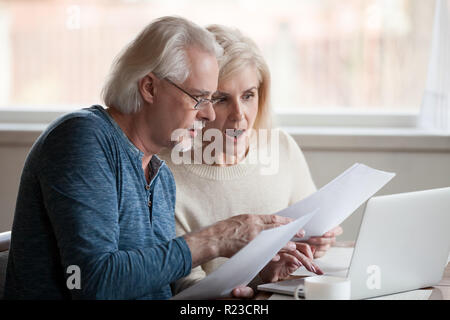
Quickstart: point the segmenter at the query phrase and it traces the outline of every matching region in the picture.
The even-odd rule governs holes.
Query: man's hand
[[[341,226],[337,226],[324,234],[322,237],[312,237],[307,240],[306,243],[310,245],[312,250],[314,251],[314,258],[316,259],[321,257],[325,255],[326,251],[336,242],[336,237],[342,234],[343,230]]]
[[[252,215],[238,215],[222,221],[220,221],[209,227],[204,228],[199,231],[190,233],[183,236],[191,251],[192,259],[192,267],[195,267],[217,257],[231,257],[252,240],[263,230],[274,228],[292,222],[292,218],[283,217],[275,215]],[[293,247],[293,242],[286,245]]]
[[[230,257],[246,245],[258,235],[261,231],[281,226],[289,223],[293,221],[291,218],[283,217],[275,215],[238,215],[225,220],[221,221],[214,225],[217,229],[217,247],[219,247],[219,256],[224,257]]]

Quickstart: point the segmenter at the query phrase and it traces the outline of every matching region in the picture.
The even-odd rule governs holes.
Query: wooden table
[[[441,281],[438,285],[427,289],[433,290],[433,291],[429,299],[430,300],[450,300],[450,262],[445,269],[443,277]]]
[[[438,285],[428,288],[422,288],[428,290],[433,290],[428,300],[450,300],[450,263],[446,266],[443,277],[441,281]],[[272,293],[268,292],[261,291],[257,291],[257,292],[254,298],[256,300],[265,300],[269,299],[272,295]],[[335,245],[337,247],[354,247],[354,242],[340,242]],[[301,276],[291,276],[289,279],[304,278]],[[286,296],[287,300],[290,296]]]

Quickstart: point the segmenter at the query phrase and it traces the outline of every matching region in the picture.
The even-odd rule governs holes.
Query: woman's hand
[[[313,262],[313,254],[309,245],[305,243],[295,242],[295,248],[292,247],[293,242],[289,242],[260,272],[259,275],[263,283],[280,281],[285,279],[303,265],[306,269],[319,275],[323,274],[322,270]],[[255,295],[253,289],[247,286],[241,286],[233,289],[232,294],[234,298],[249,299]],[[303,231],[299,231],[298,236],[302,236]]]
[[[238,287],[232,290],[232,293],[233,297],[243,299],[249,299],[253,297],[254,293],[253,289],[247,286],[240,286],[242,287]]]
[[[260,271],[259,276],[264,283],[270,282],[274,282],[286,279],[291,274],[296,271],[299,267],[304,266],[308,271],[313,272],[319,275],[323,274],[322,270],[313,262],[313,254],[311,249],[307,243],[296,243],[296,249],[291,251],[281,250],[274,259],[270,262]]]
[[[307,240],[306,243],[310,245],[312,250],[314,251],[314,258],[316,259],[321,257],[324,256],[327,251],[336,241],[336,237],[342,234],[343,230],[341,226],[337,226],[324,234],[322,237],[312,237]]]

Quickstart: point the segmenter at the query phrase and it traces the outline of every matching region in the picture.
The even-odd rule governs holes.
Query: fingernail
[[[311,265],[311,269],[312,269],[315,274],[316,272],[316,270],[313,265]]]
[[[238,295],[242,292],[241,291],[240,289],[236,289],[235,294]]]

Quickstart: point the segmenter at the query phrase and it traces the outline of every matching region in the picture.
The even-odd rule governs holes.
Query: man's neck
[[[152,156],[158,152],[160,148],[157,147],[155,143],[152,143],[148,137],[152,136],[147,132],[148,126],[144,126],[140,120],[143,118],[139,116],[139,113],[129,114],[124,114],[114,108],[108,108],[107,111],[116,122],[128,138],[138,149],[144,153],[142,161],[142,169],[147,170],[150,161]]]

